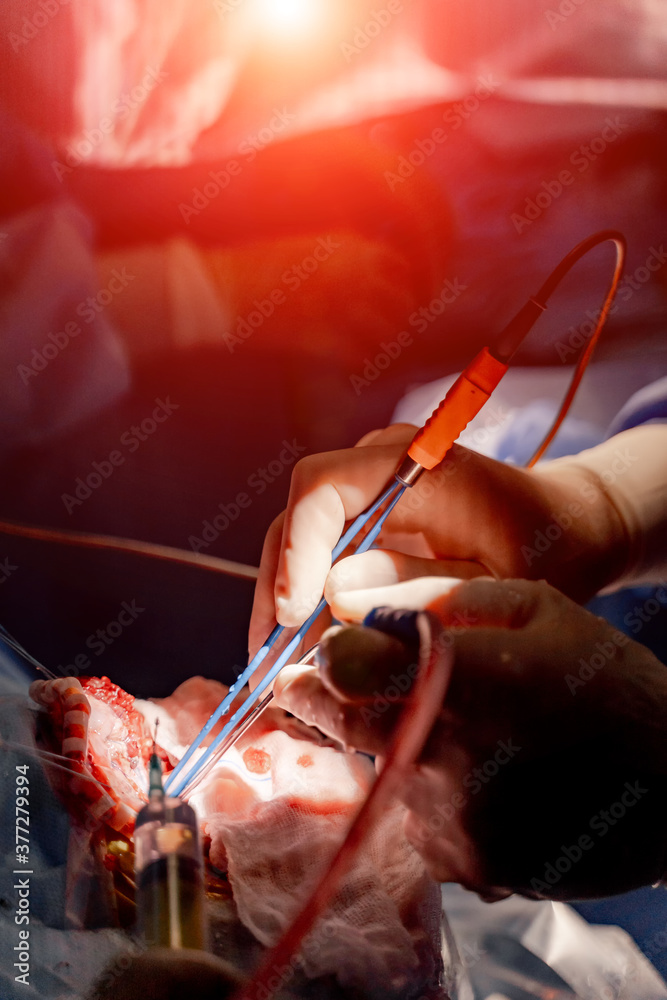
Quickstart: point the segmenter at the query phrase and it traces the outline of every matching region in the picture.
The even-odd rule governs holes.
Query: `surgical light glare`
[[[324,5],[323,0],[257,0],[257,13],[262,23],[263,28],[273,34],[289,38],[308,33],[320,26],[323,19]]]

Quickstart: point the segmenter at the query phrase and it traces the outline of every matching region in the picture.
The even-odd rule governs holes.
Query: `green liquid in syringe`
[[[171,853],[145,866],[139,877],[137,884],[138,928],[147,945],[180,948],[206,949],[204,898],[200,868],[194,859]]]

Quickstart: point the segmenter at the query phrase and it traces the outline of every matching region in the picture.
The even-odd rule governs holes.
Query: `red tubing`
[[[385,764],[353,822],[344,841],[326,872],[302,911],[275,946],[270,950],[251,981],[234,994],[233,1000],[256,1000],[260,995],[266,1000],[286,984],[285,972],[303,940],[333,898],[344,875],[348,870],[375,822],[405,777],[408,769],[419,755],[442,707],[449,684],[453,665],[451,650],[434,650],[432,616],[422,611],[417,617],[420,642],[420,668],[386,754]]]

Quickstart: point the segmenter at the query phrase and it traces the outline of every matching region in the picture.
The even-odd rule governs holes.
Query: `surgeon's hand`
[[[349,614],[357,619],[378,605],[430,609],[440,633],[436,638],[443,656],[453,654],[452,679],[440,715],[401,796],[409,809],[405,831],[436,880],[459,882],[491,900],[515,892],[531,896],[565,899],[618,893],[656,881],[667,872],[667,756],[663,739],[667,718],[667,669],[647,650],[544,583],[481,578],[465,582],[430,578],[345,596]],[[323,642],[321,668],[286,667],[277,679],[274,691],[279,705],[343,743],[382,757],[411,677],[404,648],[393,636],[355,625],[330,631]]]
[[[393,475],[416,429],[407,425],[396,425],[364,437],[356,448],[307,457],[294,468],[287,510],[272,524],[265,541],[250,628],[250,647],[253,654],[277,621],[286,626],[301,624],[315,607],[327,584],[326,595],[336,612],[336,593],[382,585],[419,576],[439,574],[467,578],[482,574],[504,577],[544,578],[577,601],[585,600],[619,576],[628,559],[626,529],[605,485],[596,474],[574,464],[545,463],[534,470],[521,469],[485,457],[456,445],[437,469],[423,474],[415,486],[406,492],[386,522],[378,543],[385,550],[341,560],[329,577],[332,550],[346,524],[374,500]]]

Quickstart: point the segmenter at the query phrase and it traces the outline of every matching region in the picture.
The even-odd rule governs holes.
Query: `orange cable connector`
[[[442,401],[422,428],[415,435],[406,454],[424,469],[430,470],[440,463],[453,444],[468,424],[482,408],[508,369],[508,365],[497,360],[485,346],[459,376],[453,384]]]

